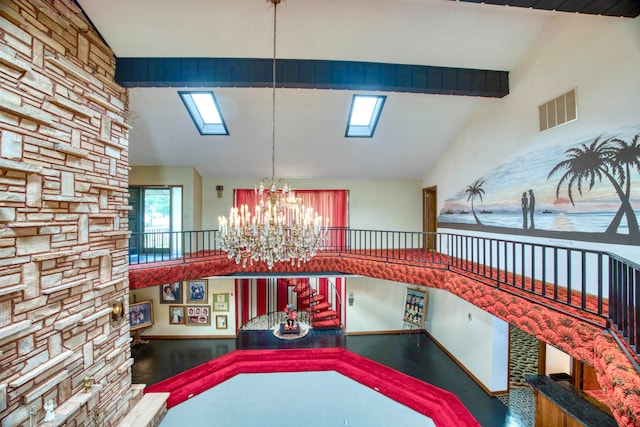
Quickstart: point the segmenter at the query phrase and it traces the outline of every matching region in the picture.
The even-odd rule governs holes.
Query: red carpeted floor
[[[336,371],[432,419],[437,426],[450,427],[481,426],[455,395],[378,363],[341,348],[325,348],[319,349],[265,350],[237,350],[180,374],[146,388],[144,393],[170,392],[166,407],[170,408],[188,399],[213,387],[238,374],[245,373],[324,371]]]

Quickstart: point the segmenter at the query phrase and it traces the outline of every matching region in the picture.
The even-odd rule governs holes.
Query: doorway
[[[182,231],[182,186],[129,186],[129,206],[131,206],[128,219],[129,229],[135,237],[130,240],[130,255],[147,254],[167,254],[179,251],[181,245],[175,233]]]
[[[423,188],[422,193],[423,221],[423,228],[424,236],[423,247],[430,251],[436,250],[436,236],[435,234],[437,230],[437,186],[430,186],[432,187]]]

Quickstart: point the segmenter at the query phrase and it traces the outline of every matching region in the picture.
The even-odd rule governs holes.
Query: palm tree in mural
[[[473,215],[478,225],[482,225],[482,224],[477,215],[474,208],[474,201],[476,197],[479,197],[480,201],[482,201],[482,197],[485,192],[483,188],[484,180],[478,178],[474,183],[466,188],[465,192],[469,194],[467,200],[467,201],[471,200],[471,207]]]
[[[624,168],[625,184],[625,195],[630,201],[631,183],[631,171],[634,167],[640,174],[640,134],[638,134],[633,137],[631,144],[625,141],[617,138],[612,139],[612,142],[616,144],[616,152],[613,156],[612,161]],[[625,213],[622,205],[621,205],[610,225],[607,229],[607,233],[615,233],[619,226],[622,218]]]
[[[605,177],[609,180],[621,202],[620,208],[627,219],[630,235],[636,237],[640,236],[637,219],[630,203],[630,198],[622,188],[625,178],[625,171],[621,163],[615,160],[619,149],[611,138],[601,141],[599,136],[593,143],[571,148],[565,151],[568,158],[557,164],[548,174],[547,179],[557,172],[564,169],[566,171],[559,181],[556,190],[556,197],[559,197],[561,187],[566,181],[569,199],[574,207],[573,192],[573,186],[577,186],[578,192],[582,196],[584,184],[588,185],[588,192],[594,187],[597,178],[600,183]]]

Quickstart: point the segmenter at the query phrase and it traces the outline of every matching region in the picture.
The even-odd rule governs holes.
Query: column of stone
[[[37,425],[43,419],[45,402],[52,401],[55,407],[55,425],[89,425],[97,414],[106,425],[114,425],[134,402],[131,384],[130,336],[127,321],[112,322],[113,301],[128,301],[127,238],[128,132],[125,90],[114,84],[115,58],[72,0],[7,0],[0,3],[0,206],[0,416],[2,426]]]

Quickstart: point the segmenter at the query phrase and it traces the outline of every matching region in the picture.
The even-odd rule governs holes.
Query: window
[[[201,135],[229,135],[227,128],[217,103],[214,95],[212,91],[180,91],[178,92],[190,115]]]
[[[182,249],[182,243],[179,232],[182,231],[182,186],[129,186],[129,225],[129,229],[132,233],[129,244],[130,260],[138,261],[138,256],[153,256],[165,254],[170,254],[174,255],[180,253]],[[158,260],[163,260],[161,256]]]
[[[353,96],[345,137],[366,137],[371,138],[375,130],[383,107],[387,96],[367,95],[355,95]]]

